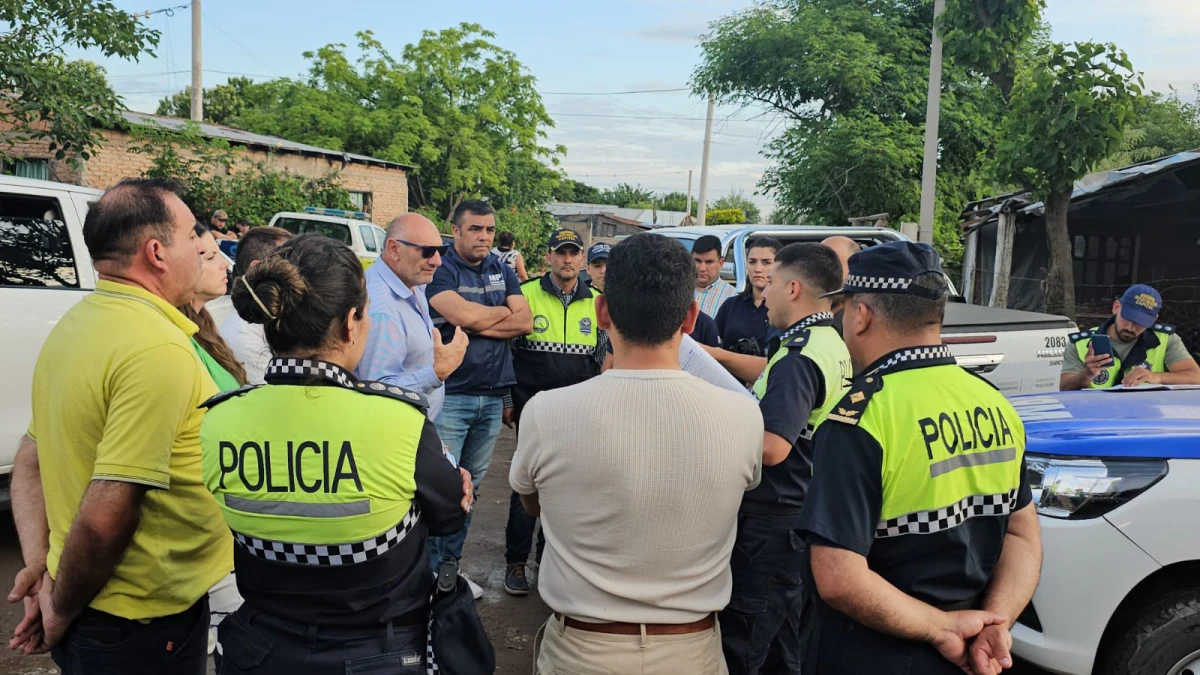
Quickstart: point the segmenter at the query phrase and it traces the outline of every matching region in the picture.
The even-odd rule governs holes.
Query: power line
[[[203,18],[216,28],[245,53],[269,71],[276,77],[278,76],[271,67],[259,59],[245,47],[235,38],[214,21],[206,14],[202,13]]]
[[[148,10],[141,12],[136,12],[132,15],[136,17],[141,16],[148,18],[153,15],[161,14],[165,14],[169,17],[173,17],[176,10],[186,9],[190,7],[190,3],[187,4],[154,10]]]
[[[688,173],[688,170],[678,170],[676,171],[671,171],[655,173],[641,173],[619,174],[596,173],[586,174],[581,174],[584,178],[593,177],[635,177],[656,176],[682,174]]]
[[[545,95],[580,96],[603,96],[626,95],[657,93],[665,93],[691,91],[690,88],[684,87],[678,88],[636,90],[609,92],[539,92],[540,94]]]
[[[573,117],[596,118],[623,119],[648,120],[696,121],[706,121],[706,118],[692,117],[648,116],[614,115],[582,113],[560,113],[550,112],[551,117]],[[735,120],[731,119],[726,122],[745,123],[762,124],[767,122],[756,120]]]

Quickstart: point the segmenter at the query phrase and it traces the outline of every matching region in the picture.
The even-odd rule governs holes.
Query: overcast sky
[[[331,42],[353,43],[355,31],[369,28],[395,54],[426,31],[474,21],[497,33],[497,43],[514,52],[536,78],[547,108],[557,122],[548,139],[569,149],[563,164],[570,177],[603,187],[626,182],[659,191],[686,190],[689,169],[694,170],[693,193],[698,191],[706,103],[686,91],[606,96],[572,94],[684,88],[699,57],[697,38],[711,21],[749,4],[735,0],[610,0],[606,2],[519,0],[501,3],[472,0],[423,3],[363,0],[335,3],[306,0],[203,0],[205,87],[239,74],[261,79],[298,75],[306,68],[301,53]],[[1161,91],[1173,84],[1189,97],[1200,74],[1200,0],[1049,0],[1046,14],[1057,41],[1096,40],[1114,42],[1128,51],[1135,67],[1145,73],[1147,86]],[[159,99],[190,84],[190,8],[152,16],[147,24],[163,32],[157,58],[135,63],[87,55],[106,66],[116,88],[131,109],[153,113]],[[758,109],[718,108],[712,155],[710,199],[740,190],[769,211],[770,199],[752,194],[766,164],[759,151],[778,129],[778,120]],[[114,0],[129,12],[171,7],[171,0]]]

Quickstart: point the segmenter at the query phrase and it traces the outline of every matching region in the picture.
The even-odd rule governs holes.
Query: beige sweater
[[[612,370],[582,384],[537,394],[523,409],[517,449],[510,472],[510,484],[519,494],[539,493],[547,545],[540,570],[539,591],[545,602],[554,610],[582,620],[642,623],[688,623],[726,607],[731,591],[730,558],[742,493],[756,484],[762,457],[763,420],[754,399],[724,390],[679,371]]]

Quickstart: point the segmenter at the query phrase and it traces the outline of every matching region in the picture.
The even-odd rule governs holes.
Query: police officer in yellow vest
[[[514,341],[514,367],[517,383],[513,388],[514,418],[518,421],[525,404],[538,392],[577,384],[600,374],[606,344],[597,324],[594,300],[597,292],[580,282],[578,275],[585,265],[582,238],[571,229],[558,229],[550,236],[546,258],[550,271],[542,276],[525,282],[521,288],[533,315],[533,332]],[[524,596],[530,592],[526,566],[533,543],[536,518],[525,511],[518,494],[514,491],[510,497],[509,517],[506,526],[506,572],[504,588],[509,595]],[[538,562],[546,544],[539,531],[537,555]]]
[[[1113,305],[1113,315],[1098,327],[1072,334],[1064,356],[1060,387],[1063,391],[1090,388],[1108,388],[1119,385],[1132,386],[1143,384],[1200,384],[1200,368],[1190,354],[1173,327],[1158,321],[1162,303],[1161,295],[1151,286],[1139,284],[1130,287]],[[1110,338],[1111,354],[1097,353],[1091,339],[1097,335],[1106,335]]]
[[[798,530],[800,513],[812,471],[811,437],[827,411],[840,398],[852,372],[849,353],[833,327],[829,301],[821,296],[842,285],[841,265],[832,249],[813,243],[788,245],[777,252],[775,266],[763,295],[770,325],[781,333],[769,346],[767,365],[752,388],[764,420],[762,475],[759,485],[745,494],[739,512],[735,546],[731,561],[733,588],[729,604],[720,616],[723,652],[731,675],[799,674],[806,625],[801,571],[805,552]]]
[[[845,287],[844,339],[858,374],[816,433],[814,473],[800,523],[810,548],[809,574],[815,583],[817,623],[808,672],[873,675],[892,672],[959,675],[964,671],[992,675],[1011,665],[1009,628],[1029,601],[1038,582],[1041,552],[1038,523],[1024,469],[1025,434],[1014,408],[986,381],[961,368],[939,338],[948,288],[936,252],[926,244],[893,241],[852,255]]]
[[[234,566],[244,605],[218,627],[223,673],[282,675],[375,672],[422,674],[432,582],[425,547],[427,534],[446,535],[460,530],[471,501],[470,476],[453,467],[425,413],[423,396],[397,387],[356,380],[352,373],[363,352],[369,328],[363,270],[354,253],[343,244],[315,234],[298,237],[252,268],[232,290],[233,306],[246,321],[264,325],[266,338],[276,356],[265,372],[266,385],[231,391],[209,399],[201,430],[204,478],[222,510],[235,539]]]

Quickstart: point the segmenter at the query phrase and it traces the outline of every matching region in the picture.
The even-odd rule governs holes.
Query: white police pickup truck
[[[1058,390],[1064,351],[1068,344],[1067,335],[1077,329],[1066,317],[952,302],[947,306],[943,328],[943,343],[948,345],[960,365],[985,377],[1007,396]],[[678,239],[690,249],[699,236],[714,235],[721,239],[725,263],[721,273],[722,278],[742,290],[746,282],[746,243],[755,236],[771,236],[785,245],[798,242],[818,242],[829,236],[840,235],[850,237],[864,246],[905,239],[899,232],[887,228],[767,225],[731,225],[666,228],[656,229],[654,233]]]
[[[301,212],[280,212],[273,216],[268,225],[287,230],[296,235],[313,232],[332,238],[349,246],[359,258],[365,268],[370,266],[384,249],[386,240],[385,230],[373,224],[368,213],[326,208],[307,207]]]
[[[1089,390],[1012,398],[1027,432],[1027,470],[1041,524],[1044,558],[1040,584],[1031,602],[1012,630],[1015,654],[1052,672],[1076,675],[1200,675],[1200,387],[1145,386],[1131,389]]]
[[[0,508],[6,508],[9,502],[9,480],[17,446],[29,423],[32,372],[45,338],[64,313],[95,287],[96,274],[83,239],[83,222],[90,204],[102,194],[99,190],[66,184],[0,175],[0,326],[0,370],[6,378],[0,392]],[[209,309],[219,323],[233,307],[226,296],[210,302]]]

